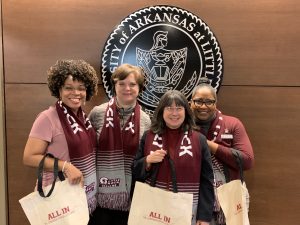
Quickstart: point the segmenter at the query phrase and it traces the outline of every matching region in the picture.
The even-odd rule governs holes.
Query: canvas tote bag
[[[26,196],[19,200],[20,203],[31,225],[44,225],[48,224],[55,225],[86,225],[89,220],[89,214],[86,196],[84,188],[80,184],[76,185],[71,185],[68,181],[64,179],[63,175],[58,173],[58,159],[55,158],[54,163],[54,180],[52,184],[43,189],[42,184],[43,168],[45,157],[53,157],[52,155],[48,154],[44,156],[39,165],[38,172],[38,190]],[[56,181],[57,177],[64,181]]]
[[[183,193],[178,193],[174,163],[167,155],[171,168],[173,192],[168,191],[158,188],[154,187],[158,170],[158,166],[151,179],[151,186],[147,184],[139,182],[136,182],[133,196],[130,210],[129,214],[128,225],[160,225],[164,224],[181,225],[191,225],[192,217],[192,212],[193,194]]]
[[[240,168],[241,180],[234,180],[228,183],[224,184],[217,188],[217,194],[220,205],[224,213],[226,220],[226,225],[250,225],[248,214],[249,202],[246,201],[249,199],[249,194],[246,185],[244,181],[242,165],[242,160],[238,152],[233,152],[234,155]]]

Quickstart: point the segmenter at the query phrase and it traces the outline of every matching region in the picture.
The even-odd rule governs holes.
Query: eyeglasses
[[[170,107],[165,107],[165,110],[168,112],[173,112],[171,113],[176,112],[182,112],[184,109],[184,107],[180,106],[176,107],[172,107],[168,106]]]
[[[216,101],[217,100],[207,99],[194,99],[192,100],[195,105],[196,106],[200,107],[204,104],[206,105],[204,106],[210,107],[214,105]]]
[[[67,92],[74,92],[76,90],[79,92],[85,92],[86,91],[86,87],[85,86],[81,86],[74,88],[76,87],[68,86],[63,86],[62,88]]]

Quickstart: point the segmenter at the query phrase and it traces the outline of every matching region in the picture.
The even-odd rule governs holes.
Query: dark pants
[[[127,223],[129,212],[127,211],[112,210],[98,207],[96,209],[90,217],[90,219],[88,225],[127,225]]]

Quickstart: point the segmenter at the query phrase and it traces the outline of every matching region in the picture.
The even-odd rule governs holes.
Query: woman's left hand
[[[64,173],[68,179],[70,184],[76,184],[80,183],[82,187],[84,183],[84,180],[82,172],[76,167],[73,164],[69,163],[68,163],[65,167]]]

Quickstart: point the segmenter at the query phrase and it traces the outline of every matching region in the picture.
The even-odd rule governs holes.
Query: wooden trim
[[[4,106],[4,81],[3,76],[4,78],[3,71],[3,58],[2,33],[2,1],[0,0],[0,33],[0,47],[1,51],[0,58],[0,94],[1,98],[0,103],[0,153],[0,205],[0,224],[7,225],[7,192],[7,178],[6,173],[6,153],[5,132],[5,120],[4,115],[5,111]]]

